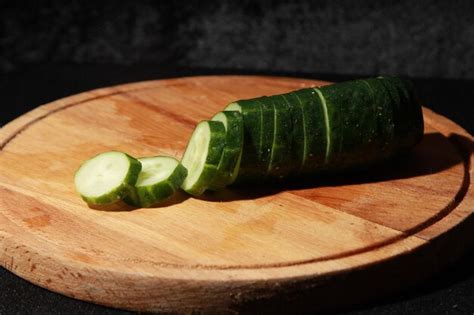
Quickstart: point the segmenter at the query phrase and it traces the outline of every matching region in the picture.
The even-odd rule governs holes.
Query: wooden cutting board
[[[73,174],[82,161],[106,150],[121,150],[137,157],[162,154],[179,158],[196,123],[211,116],[233,100],[280,93],[327,82],[286,78],[247,76],[207,76],[144,82],[100,89],[65,98],[40,107],[9,123],[0,130],[0,261],[2,266],[35,284],[75,298],[120,308],[147,311],[184,311],[199,310],[226,311],[320,309],[360,303],[404,288],[431,275],[472,247],[474,199],[472,180],[472,136],[451,121],[425,109],[425,137],[408,158],[364,174],[342,176],[286,187],[235,189],[207,195],[199,199],[180,194],[162,206],[148,209],[132,209],[122,204],[107,210],[89,208],[74,191]]]

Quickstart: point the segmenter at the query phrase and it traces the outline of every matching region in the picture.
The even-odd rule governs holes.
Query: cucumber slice
[[[209,188],[213,190],[221,189],[232,183],[236,176],[239,170],[238,165],[242,153],[243,141],[243,121],[242,114],[237,111],[224,111],[216,114],[212,119],[214,121],[218,121],[222,122],[226,130],[226,143],[217,169],[217,173]]]
[[[311,173],[316,170],[323,168],[326,163],[331,148],[330,135],[330,122],[328,116],[327,107],[319,90],[312,88],[308,88],[289,93],[296,98],[303,110],[304,120],[304,138],[294,138],[295,147],[299,147],[304,146],[304,152],[303,163],[297,173]]]
[[[171,157],[161,156],[157,156],[151,157],[140,158],[139,161],[142,165],[142,169],[139,175],[134,188],[134,193],[124,198],[124,201],[132,205],[142,207],[147,207],[165,200],[172,196],[185,179],[187,174],[186,168],[175,159]]]
[[[306,159],[307,151],[307,138],[309,137],[306,133],[306,121],[304,109],[302,104],[297,96],[293,93],[288,93],[282,95],[288,105],[292,107],[292,123],[293,127],[291,136],[293,143],[292,142],[293,147],[291,153],[291,159],[295,162],[294,169],[295,169],[294,173],[298,173],[302,168],[305,163]]]
[[[76,172],[74,180],[76,189],[84,200],[89,204],[98,205],[106,205],[117,201],[133,192],[133,187],[137,180],[141,169],[141,165],[139,161],[123,152],[112,151],[100,154],[84,162]]]
[[[362,160],[366,160],[366,155],[369,151],[365,146],[366,141],[373,135],[373,131],[376,127],[376,123],[373,117],[372,110],[373,96],[367,84],[359,80],[355,80],[322,87],[319,90],[324,98],[327,106],[330,125],[330,135],[331,147],[327,161],[330,169],[335,168],[342,169],[348,166],[357,164]],[[366,120],[366,116],[371,118]]]
[[[423,122],[421,110],[421,107],[417,105],[414,93],[413,85],[409,81],[396,77],[384,77],[382,80],[390,85],[394,91],[398,96],[397,100],[399,101],[398,106],[398,119],[403,120],[404,123],[396,124],[396,132],[399,143],[399,147],[403,150],[409,149],[411,147],[420,140],[423,134]]]
[[[242,100],[229,104],[223,111],[238,111],[242,114],[243,118],[244,134],[243,149],[240,165],[236,181],[243,182],[250,180],[254,181],[259,178],[263,178],[265,171],[261,158],[262,146],[262,140],[264,136],[262,129],[263,123],[263,115],[261,102],[257,101],[257,99],[252,99],[248,100]]]
[[[368,83],[370,87],[374,98],[375,112],[376,118],[373,120],[376,125],[376,135],[370,138],[374,146],[375,154],[379,156],[382,159],[388,158],[392,153],[395,148],[394,143],[395,132],[394,131],[394,123],[393,119],[394,115],[393,110],[393,100],[390,93],[383,82],[383,80],[369,78],[369,79],[363,80]]]
[[[291,158],[291,153],[292,143],[291,136],[293,127],[292,124],[292,116],[291,107],[289,107],[284,98],[280,95],[277,95],[265,98],[264,102],[270,102],[273,107],[274,120],[273,139],[270,158],[270,162],[267,169],[267,174],[271,177],[278,178],[282,178],[288,175],[292,169],[293,165]]]
[[[270,167],[272,150],[274,141],[275,119],[275,112],[272,100],[267,97],[263,97],[259,99],[262,107],[262,134],[261,145],[259,153],[259,158],[266,176],[268,175],[268,170]]]
[[[202,121],[196,127],[189,141],[181,162],[182,165],[188,170],[188,174],[180,187],[188,193],[195,196],[201,195],[205,190],[209,188],[217,173],[218,167],[224,148],[226,141],[226,131],[223,123],[219,121]]]

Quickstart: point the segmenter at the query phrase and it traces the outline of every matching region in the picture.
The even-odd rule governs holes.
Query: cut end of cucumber
[[[241,113],[242,112],[242,108],[241,107],[237,102],[235,102],[228,104],[228,106],[223,110],[228,111],[237,111]]]
[[[183,190],[188,191],[192,188],[199,178],[201,173],[202,173],[206,162],[206,158],[208,154],[209,144],[211,136],[209,125],[204,122],[202,122],[197,125],[192,135],[183,157],[181,163],[188,171],[188,175],[182,184]]]
[[[130,185],[134,185],[136,181],[141,168],[140,162],[134,159],[125,153],[112,151],[100,154],[82,164],[75,175],[75,185],[78,192],[86,202],[99,205],[104,204],[111,203],[118,200],[129,192]]]
[[[228,126],[226,113],[220,112],[213,116],[212,120],[214,121],[218,121],[222,122],[226,130],[227,130]],[[227,110],[225,111],[230,111],[228,110]]]

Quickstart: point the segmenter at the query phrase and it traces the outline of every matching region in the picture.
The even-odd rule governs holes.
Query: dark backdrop
[[[0,71],[7,72],[38,63],[101,63],[124,64],[145,63],[157,65],[164,64],[185,67],[226,68],[265,71],[367,75],[379,73],[421,77],[454,78],[474,78],[474,1],[451,1],[406,0],[400,1],[253,1],[249,0],[208,2],[202,1],[2,1],[0,5]]]

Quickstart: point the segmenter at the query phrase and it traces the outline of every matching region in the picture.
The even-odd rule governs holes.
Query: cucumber
[[[188,193],[195,196],[201,195],[205,190],[209,188],[217,173],[220,160],[223,153],[226,140],[226,131],[223,123],[219,121],[202,121],[196,127],[189,141],[183,156],[181,163],[188,171],[188,175],[182,183],[181,188]]]
[[[389,158],[396,147],[395,146],[395,127],[393,118],[394,116],[394,109],[393,98],[390,92],[382,81],[377,79],[366,79],[365,81],[369,86],[374,99],[375,113],[376,117],[375,120],[377,126],[375,134],[370,139],[374,148],[375,152],[381,159],[385,159]]]
[[[92,205],[104,205],[113,203],[125,197],[133,192],[133,187],[137,180],[141,169],[141,165],[139,161],[127,154],[115,151],[100,154],[84,162],[76,172],[74,180],[76,189],[81,196],[83,200]]]
[[[148,207],[152,205],[163,201],[171,197],[180,186],[186,177],[187,173],[186,168],[175,159],[171,157],[161,156],[157,156],[153,157],[147,157],[138,159],[142,166],[141,171],[135,184],[133,193],[124,198],[124,201],[132,205],[142,207]]]
[[[325,101],[320,92],[314,88],[300,89],[288,95],[294,95],[303,108],[304,118],[304,140],[296,138],[293,141],[295,147],[302,146],[301,142],[304,141],[304,154],[303,163],[296,174],[309,174],[322,168],[325,164],[330,148],[329,118]]]
[[[293,148],[291,151],[291,158],[294,162],[294,169],[293,173],[298,173],[303,167],[306,161],[307,157],[308,147],[307,149],[308,139],[309,135],[307,135],[306,120],[304,108],[302,103],[297,96],[293,93],[288,93],[281,95],[287,104],[292,107],[292,124],[293,128],[291,133],[292,143]]]
[[[355,165],[366,159],[366,155],[372,151],[373,144],[369,141],[374,135],[377,126],[373,109],[374,98],[369,86],[361,80],[357,80],[321,87],[319,90],[324,98],[328,109],[328,116],[330,123],[330,136],[331,146],[327,159],[328,169],[336,168],[341,169]]]
[[[221,189],[232,183],[236,176],[236,174],[239,170],[239,166],[238,164],[242,153],[243,139],[243,121],[241,113],[237,111],[223,111],[215,115],[212,119],[214,121],[218,121],[222,122],[226,130],[226,143],[217,169],[217,173],[209,187],[213,190]]]
[[[269,170],[271,162],[273,143],[274,145],[275,116],[275,112],[274,108],[273,103],[268,97],[263,97],[259,99],[259,101],[262,107],[262,143],[259,152],[259,159],[262,165],[262,169],[265,173],[266,178],[269,174]]]
[[[76,173],[75,178],[76,188],[86,202],[93,204],[107,204],[121,199],[139,206],[147,206],[165,199],[172,195],[178,186],[190,194],[197,196],[209,189],[218,190],[236,182],[243,183],[250,181],[254,184],[260,184],[264,181],[292,176],[317,175],[321,173],[342,171],[351,168],[365,167],[382,160],[391,158],[412,148],[420,141],[423,135],[423,118],[421,107],[416,100],[413,85],[408,81],[395,77],[379,77],[344,82],[322,87],[306,88],[284,94],[237,101],[229,105],[209,121],[202,121],[196,126],[183,156],[181,165],[175,159],[162,157],[144,158],[139,161],[122,152],[109,152],[99,155],[84,163]]]
[[[262,155],[262,147],[264,135],[262,130],[263,126],[263,115],[261,103],[255,99],[248,100],[241,100],[229,104],[223,111],[238,111],[243,115],[244,136],[243,149],[238,175],[235,181],[244,182],[248,180],[246,179],[254,180],[265,176],[264,164],[261,159]]]
[[[395,123],[400,149],[405,151],[413,146],[416,142],[420,141],[423,134],[423,127],[421,107],[412,105],[417,103],[414,94],[414,89],[410,82],[406,80],[403,80],[397,77],[383,77],[378,80],[381,80],[392,89],[394,95],[399,96],[394,98],[398,101],[398,119],[403,121],[403,123]]]
[[[272,105],[274,118],[273,141],[271,149],[270,162],[267,169],[267,175],[274,178],[282,178],[288,175],[292,170],[293,164],[291,158],[292,140],[291,136],[293,127],[292,125],[293,121],[291,108],[280,94],[275,96],[267,97],[262,101]]]

